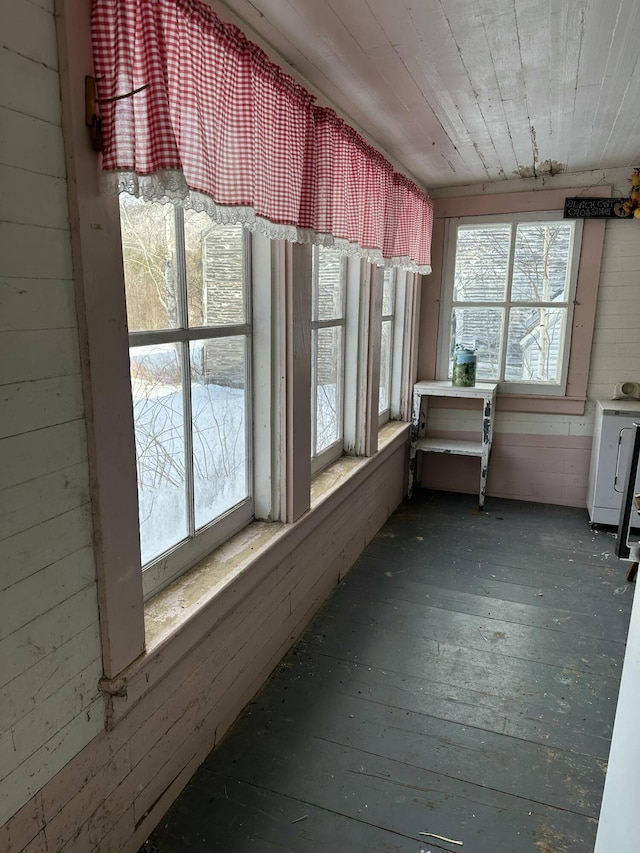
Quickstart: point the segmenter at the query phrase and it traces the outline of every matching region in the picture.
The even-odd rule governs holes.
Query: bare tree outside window
[[[217,226],[204,214],[121,196],[121,225],[130,343],[131,378],[135,428],[142,562],[147,564],[207,526],[247,497],[249,484],[247,449],[247,392],[248,338],[243,230],[240,226]]]
[[[475,349],[478,357],[477,379],[523,383],[559,383],[562,369],[568,313],[568,306],[573,240],[573,222],[540,222],[464,224],[457,226],[449,354],[450,376],[456,343]]]
[[[383,290],[381,328],[380,373],[380,380],[378,398],[378,413],[381,414],[389,410],[391,397],[391,379],[392,363],[394,316],[394,308],[396,281],[396,271],[390,268],[385,268],[383,275]]]
[[[313,383],[312,406],[312,422],[313,430],[312,453],[314,457],[342,439],[342,401],[344,374],[345,275],[345,255],[338,250],[314,246],[313,260],[312,313],[312,379]]]

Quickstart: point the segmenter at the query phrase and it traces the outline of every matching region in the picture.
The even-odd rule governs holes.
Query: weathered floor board
[[[229,853],[328,853],[460,850],[481,853],[589,853],[593,848],[633,591],[625,581],[625,567],[613,557],[614,537],[589,528],[586,511],[488,498],[485,513],[475,510],[475,497],[418,491],[413,501],[404,503],[374,540],[303,637],[218,749],[210,755],[145,846],[155,853],[220,850]],[[464,844],[458,845],[419,833],[432,833]]]

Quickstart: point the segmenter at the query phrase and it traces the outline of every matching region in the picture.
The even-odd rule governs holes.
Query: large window
[[[383,285],[381,323],[380,370],[378,404],[378,412],[381,421],[387,421],[390,416],[392,387],[392,372],[394,349],[394,325],[397,270],[386,267],[383,274]]]
[[[385,268],[382,272],[380,355],[378,399],[378,422],[380,426],[390,420],[406,418],[406,405],[411,403],[406,398],[408,391],[405,386],[410,362],[409,344],[412,336],[413,310],[410,296],[415,278],[413,274],[397,268]]]
[[[281,384],[280,346],[285,337],[280,307],[286,275],[273,259],[281,255],[267,238],[250,234],[240,225],[217,225],[204,213],[120,196],[120,210],[135,442],[140,541],[145,595],[156,592],[255,518],[277,518],[283,503],[280,478],[284,395]],[[299,484],[344,454],[365,455],[376,450],[373,435],[379,424],[399,415],[402,380],[406,274],[382,270],[333,248],[313,247],[310,264],[294,285],[305,290],[306,322],[311,326],[311,351],[295,354],[298,367],[306,361],[311,380],[311,457],[308,470],[291,472]],[[295,396],[286,403],[296,409],[302,397]],[[302,338],[292,334],[293,347],[302,346]]]
[[[318,470],[333,459],[342,454],[344,433],[343,426],[345,363],[346,275],[347,259],[339,250],[315,246],[313,250],[312,260],[312,457],[314,470]]]
[[[128,321],[138,487],[141,550],[146,590],[152,592],[250,520],[253,514],[251,469],[251,340],[249,270],[247,237],[241,225],[215,226],[206,214],[121,196],[121,226]]]
[[[580,250],[581,222],[558,219],[557,215],[538,214],[533,217],[520,216],[509,221],[481,217],[465,220],[450,220],[441,313],[438,375],[443,379],[451,377],[455,347],[459,345],[476,350],[478,359],[477,377],[481,380],[499,381],[501,392],[553,395],[565,393],[570,343],[570,333]]]

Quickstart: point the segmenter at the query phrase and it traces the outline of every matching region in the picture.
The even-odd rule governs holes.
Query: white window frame
[[[130,348],[165,343],[178,343],[182,350],[185,439],[185,487],[189,496],[192,490],[191,452],[191,406],[186,387],[190,373],[190,342],[196,340],[218,340],[231,336],[245,338],[245,421],[247,425],[245,454],[247,469],[247,497],[196,531],[192,504],[187,498],[187,537],[141,567],[144,599],[150,598],[256,518],[273,518],[279,516],[280,491],[274,486],[274,474],[278,477],[278,423],[275,419],[279,394],[278,354],[274,345],[279,327],[275,319],[281,289],[276,285],[277,273],[271,262],[273,247],[268,238],[242,231],[243,281],[245,292],[245,322],[232,324],[188,326],[186,275],[184,264],[184,211],[175,207],[174,214],[176,256],[177,260],[176,283],[178,295],[178,328],[130,332],[128,338]]]
[[[348,256],[347,261],[346,293],[347,297],[345,349],[344,431],[344,454],[351,456],[368,456],[376,451],[377,445],[371,434],[371,419],[377,416],[377,374],[379,359],[379,328],[373,320],[376,301],[381,300],[381,291],[375,273],[376,268],[357,256]],[[372,400],[372,376],[375,376],[375,401]]]
[[[252,354],[253,350],[251,251],[250,235],[244,228],[242,232],[242,259],[245,317],[245,323],[193,326],[188,325],[187,287],[185,257],[184,210],[175,206],[173,232],[175,241],[178,324],[175,328],[129,332],[130,351],[138,347],[169,343],[179,344],[181,350],[185,468],[185,480],[187,523],[187,535],[167,550],[142,566],[144,596],[149,598],[254,519],[253,476],[253,450],[252,425],[254,421],[253,408]],[[190,387],[190,342],[197,340],[219,340],[229,336],[245,338],[245,422],[247,426],[245,440],[246,478],[247,497],[212,520],[202,528],[196,529],[193,501],[193,466],[192,413]]]
[[[410,362],[410,355],[407,342],[411,341],[414,319],[409,294],[415,275],[402,268],[392,268],[381,272],[383,277],[388,271],[393,278],[394,288],[392,313],[387,315],[381,314],[381,322],[392,321],[389,390],[389,405],[383,412],[378,411],[378,424],[380,428],[390,420],[401,420],[405,418],[405,390]]]
[[[312,296],[311,336],[312,340],[311,369],[311,403],[312,409],[311,420],[312,432],[311,455],[311,474],[319,472],[342,455],[344,444],[344,424],[346,373],[346,340],[351,328],[347,323],[347,278],[348,260],[346,255],[342,256],[340,266],[341,308],[340,316],[327,319],[315,319],[318,275],[318,263],[321,247],[315,244],[312,248],[311,282]],[[317,379],[316,375],[317,361],[318,332],[325,329],[338,329],[342,330],[341,340],[340,367],[338,374],[337,405],[337,422],[338,436],[332,444],[318,452],[317,447]]]
[[[344,256],[345,311],[341,320],[311,321],[311,330],[339,325],[343,328],[344,362],[342,404],[342,437],[320,454],[313,455],[315,412],[312,405],[312,432],[311,475],[315,476],[342,455],[369,456],[377,451],[377,434],[379,429],[392,418],[400,420],[405,417],[407,376],[411,361],[407,341],[412,339],[414,318],[410,311],[409,288],[415,278],[405,270],[393,270],[395,284],[394,291],[393,321],[389,408],[380,416],[379,405],[383,280],[383,268],[374,265],[357,256]],[[314,383],[312,378],[312,399],[314,394]],[[318,252],[317,247],[312,247],[312,253]]]
[[[395,328],[395,310],[398,274],[398,270],[393,268],[384,268],[382,272],[383,286],[383,297],[380,312],[381,333],[380,360],[380,373],[378,386],[379,390],[378,397],[378,422],[380,427],[389,421],[391,416],[393,371]],[[382,348],[383,332],[385,325],[389,326],[390,346],[388,372],[386,379],[386,384],[388,391],[387,405],[381,410],[379,400],[383,382]],[[391,311],[385,315],[384,310],[384,282],[387,278],[392,288]]]
[[[142,587],[134,432],[118,199],[99,194],[96,155],[88,142],[84,99],[85,77],[92,69],[89,5],[74,7],[66,0],[61,0],[57,20],[73,262],[73,276],[77,306],[82,378],[86,415],[97,588],[104,678],[116,680],[145,652],[145,608]],[[258,234],[251,234],[254,316],[253,381],[254,403],[254,496],[256,518],[294,523],[311,507],[310,444],[310,245],[270,241]],[[418,291],[413,287],[408,299],[410,339],[406,342],[409,369],[402,394],[408,420],[411,383],[415,377]],[[361,286],[369,282],[368,264],[353,262],[349,272]],[[361,452],[367,442],[345,434],[345,452]],[[370,452],[377,450],[377,434],[370,433]],[[363,353],[361,341],[356,350]],[[121,690],[119,680],[112,683]]]
[[[452,310],[458,304],[468,307],[503,307],[505,311],[500,372],[498,379],[500,392],[514,395],[537,396],[562,396],[566,395],[568,370],[572,343],[571,335],[582,240],[582,220],[563,220],[560,211],[543,211],[533,213],[496,215],[450,218],[446,223],[442,294],[441,292],[436,376],[441,380],[450,379],[450,343]],[[505,300],[499,301],[453,303],[457,226],[462,225],[485,224],[490,223],[510,225],[514,232],[518,224],[552,222],[570,223],[573,227],[571,242],[568,292],[566,301],[545,303],[535,302],[511,301],[511,276],[513,265],[514,240],[511,241],[508,284]],[[563,339],[563,350],[559,381],[555,383],[543,381],[539,382],[514,382],[503,379],[509,311],[511,307],[525,307],[529,305],[555,308],[566,307],[567,311]]]
[[[393,312],[384,318],[392,323],[391,369],[388,408],[381,414],[378,404],[380,389],[380,362],[382,335],[382,303],[385,270],[356,256],[350,255],[343,258],[346,303],[342,320],[311,321],[311,328],[324,328],[339,324],[343,327],[344,367],[342,390],[342,437],[319,455],[314,456],[312,448],[311,473],[313,477],[344,454],[350,456],[369,456],[377,451],[377,431],[390,420],[404,420],[407,416],[407,378],[411,362],[410,343],[413,337],[414,309],[410,291],[416,277],[402,268],[389,270],[394,282]],[[312,402],[312,435],[315,414]],[[318,248],[313,246],[312,253],[318,252]],[[314,388],[312,379],[312,398]]]

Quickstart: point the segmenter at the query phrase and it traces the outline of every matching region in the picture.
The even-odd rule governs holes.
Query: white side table
[[[412,496],[413,487],[416,470],[417,451],[443,453],[479,457],[481,461],[479,499],[479,508],[483,510],[484,504],[489,460],[491,451],[493,431],[493,417],[497,388],[497,383],[479,382],[473,387],[465,387],[453,386],[450,381],[422,381],[415,384],[413,390],[413,398],[408,489],[408,498]],[[468,441],[425,438],[429,398],[433,396],[472,399],[477,399],[483,401],[481,441]]]

